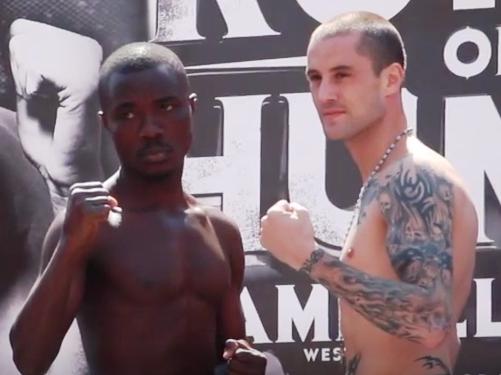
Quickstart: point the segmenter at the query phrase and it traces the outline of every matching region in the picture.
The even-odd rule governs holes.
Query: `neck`
[[[133,210],[164,209],[173,210],[186,208],[187,204],[183,190],[181,179],[182,171],[178,172],[174,172],[161,178],[148,178],[126,170],[122,168],[119,173],[113,190],[117,197],[119,204],[122,208]]]
[[[380,122],[371,125],[353,137],[345,141],[346,146],[355,162],[360,172],[364,184],[366,183],[371,173],[379,162],[390,145],[394,142],[396,137],[404,131],[407,127],[407,123],[403,111],[401,111],[393,116],[388,116]],[[401,139],[396,145],[394,149],[386,160],[385,164],[389,163],[393,160],[397,160],[404,156],[407,152],[405,139]]]

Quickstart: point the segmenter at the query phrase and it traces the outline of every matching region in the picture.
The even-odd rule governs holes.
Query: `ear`
[[[97,113],[101,126],[102,126],[111,132],[111,130],[108,123],[105,115],[103,111],[101,110],[100,109]]]
[[[397,63],[392,63],[381,71],[381,75],[384,95],[387,96],[393,95],[400,92],[404,82],[405,78],[405,71],[401,65]]]
[[[192,112],[195,112],[196,108],[197,108],[198,98],[197,94],[193,93],[191,93],[188,98]]]

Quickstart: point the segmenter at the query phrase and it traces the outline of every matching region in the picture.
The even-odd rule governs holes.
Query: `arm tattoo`
[[[362,354],[358,353],[353,357],[351,358],[347,361],[345,375],[356,375],[359,364],[361,360],[361,355]]]
[[[325,252],[321,249],[315,249],[310,255],[310,256],[303,264],[299,270],[308,274],[310,274],[313,266],[319,262],[323,256]]]
[[[419,166],[407,166],[404,160],[395,173],[373,183],[369,186],[362,204],[361,214],[359,220],[364,220],[368,205],[373,202],[377,203],[388,225],[386,244],[391,262],[401,281],[395,281],[371,276],[325,254],[312,269],[311,274],[329,289],[344,299],[357,311],[377,326],[390,334],[416,342],[422,342],[428,332],[435,330],[445,330],[449,328],[451,315],[450,296],[452,280],[452,220],[453,188],[451,183],[428,168]]]

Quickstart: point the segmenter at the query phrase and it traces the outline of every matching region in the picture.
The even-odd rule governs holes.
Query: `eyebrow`
[[[332,73],[342,71],[347,71],[352,70],[352,67],[347,65],[338,65],[329,69],[329,72]],[[305,72],[306,76],[310,76],[312,74],[317,73],[319,72],[315,69],[307,69]]]
[[[175,96],[166,96],[154,100],[155,104],[156,103],[173,102],[174,101],[182,100],[182,98]]]
[[[122,110],[131,109],[135,107],[135,105],[131,102],[124,102],[119,104],[113,108],[113,111],[118,111]]]
[[[125,110],[134,108],[136,105],[132,102],[122,102],[112,109],[115,111]],[[175,96],[166,96],[154,100],[155,103],[173,102],[174,101],[181,100],[181,99]]]

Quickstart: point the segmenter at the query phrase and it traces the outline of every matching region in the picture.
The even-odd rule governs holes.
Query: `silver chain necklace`
[[[361,187],[348,228],[345,234],[343,244],[346,244],[347,239],[352,227],[361,207],[361,203],[365,193],[367,187],[376,174],[378,173],[385,162],[398,143],[404,136],[408,136],[412,133],[412,129],[407,128],[398,135],[394,140],[387,148],[380,159],[371,172],[365,184]]]

